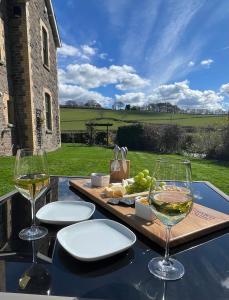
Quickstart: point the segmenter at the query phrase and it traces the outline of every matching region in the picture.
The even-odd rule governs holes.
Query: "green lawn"
[[[109,168],[109,161],[113,155],[113,150],[100,147],[92,147],[83,145],[63,144],[61,149],[48,154],[48,158],[50,173],[54,175],[88,175],[92,172],[108,172]],[[193,176],[193,180],[206,180],[211,182],[227,194],[229,194],[229,162],[221,162],[210,160],[196,159],[192,159]],[[13,181],[14,157],[0,157],[0,195],[3,195],[13,189]],[[133,175],[137,172],[145,168],[150,169],[152,168],[155,160],[160,155],[143,152],[136,152],[130,151],[128,157],[131,161],[131,175]],[[176,155],[163,155],[166,156],[178,157]]]
[[[160,124],[177,124],[185,126],[198,126],[219,125],[217,126],[223,125],[227,123],[227,116],[201,115],[176,114],[162,113],[143,112],[133,111],[127,111],[123,110],[119,111],[106,110],[86,109],[81,109],[61,108],[60,112],[61,114],[61,130],[85,130],[85,122],[89,121],[102,122],[109,122],[113,123],[112,129],[116,129],[120,126],[127,125],[129,121],[131,123],[140,122]]]

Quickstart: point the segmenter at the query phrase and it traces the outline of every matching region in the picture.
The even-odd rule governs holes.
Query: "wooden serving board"
[[[135,209],[130,207],[126,207],[115,205],[111,205],[107,203],[108,198],[103,198],[101,194],[104,188],[91,188],[90,179],[78,179],[76,180],[71,180],[70,185],[104,208],[148,238],[163,247],[165,246],[165,226],[157,219],[152,222],[147,221],[135,215]],[[174,226],[171,233],[170,246],[174,247],[190,241],[215,231],[229,227],[229,215],[217,211],[195,203],[191,212],[187,217],[178,224]]]

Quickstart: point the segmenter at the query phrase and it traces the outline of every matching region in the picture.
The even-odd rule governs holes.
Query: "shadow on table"
[[[88,277],[93,277],[102,276],[106,274],[109,274],[118,270],[128,265],[132,264],[134,257],[134,252],[132,248],[122,253],[116,255],[109,258],[104,259],[100,261],[90,262],[84,262],[77,260],[68,254],[61,246],[57,240],[56,242],[55,249],[53,259],[53,263],[57,266],[61,268],[66,268],[70,272],[77,275]]]

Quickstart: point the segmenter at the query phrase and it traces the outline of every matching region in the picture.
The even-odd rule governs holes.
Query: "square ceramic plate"
[[[86,221],[66,227],[60,230],[57,234],[57,238],[59,242],[66,251],[71,255],[79,260],[84,261],[95,261],[103,259],[111,256],[121,252],[131,247],[136,241],[136,237],[134,233],[129,229],[123,225],[117,222],[107,219],[100,219],[96,220],[92,220]]]
[[[36,215],[37,219],[44,223],[53,224],[60,224],[58,225],[70,224],[82,221],[87,220],[92,216],[95,210],[95,205],[89,202],[79,201],[57,201],[48,204],[44,206],[38,211]]]

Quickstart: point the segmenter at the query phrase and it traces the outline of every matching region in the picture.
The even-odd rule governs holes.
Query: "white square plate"
[[[121,252],[131,247],[136,241],[136,237],[134,233],[129,229],[123,225],[117,222],[107,219],[98,219],[96,220],[92,220],[86,221],[66,227],[60,230],[57,234],[57,238],[59,242],[66,251],[74,257],[79,260],[86,261],[95,261],[103,259]]]
[[[60,224],[58,225],[70,224],[82,221],[87,220],[92,216],[95,210],[95,205],[89,202],[79,201],[57,201],[48,204],[44,206],[37,212],[36,217],[42,222],[50,224]]]

